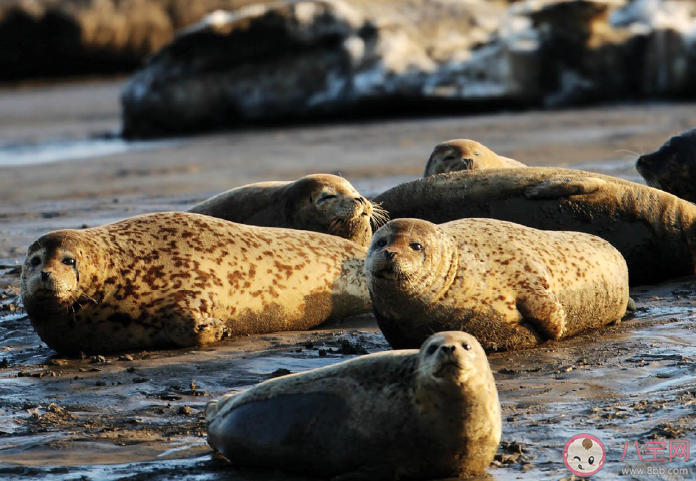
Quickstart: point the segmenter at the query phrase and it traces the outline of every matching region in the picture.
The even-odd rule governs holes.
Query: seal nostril
[[[46,281],[50,278],[51,272],[49,271],[41,271],[41,275],[42,281]]]
[[[394,259],[395,255],[395,252],[389,251],[385,251],[385,255],[386,259],[390,260]]]
[[[441,348],[444,353],[453,353],[455,349],[455,346],[453,345],[442,345]]]

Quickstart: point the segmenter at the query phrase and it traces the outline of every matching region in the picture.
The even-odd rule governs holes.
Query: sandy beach
[[[277,473],[239,470],[214,455],[205,440],[204,410],[206,402],[227,392],[242,390],[269,377],[310,369],[389,347],[370,314],[328,324],[316,330],[247,337],[203,348],[72,358],[56,355],[34,333],[19,300],[19,266],[31,241],[48,230],[93,226],[147,212],[184,210],[212,194],[254,181],[294,179],[313,172],[341,173],[368,197],[421,174],[433,145],[452,138],[474,138],[499,153],[530,165],[555,165],[594,171],[642,182],[633,166],[638,154],[655,150],[670,136],[696,126],[696,103],[599,106],[558,111],[536,111],[466,115],[463,111],[449,117],[388,119],[247,129],[129,144],[116,137],[120,127],[118,96],[123,79],[88,81],[0,90],[0,479],[27,480],[301,479]],[[624,468],[637,470],[619,479],[694,479],[696,472],[696,332],[695,328],[696,276],[631,290],[639,310],[634,317],[618,325],[532,350],[490,355],[503,409],[503,443],[486,479],[571,480],[562,458],[563,445],[575,434],[590,433],[602,440],[607,450],[607,463],[597,478],[616,479]],[[640,461],[635,446],[651,441],[668,443],[679,440],[691,441],[690,460]],[[646,468],[663,468],[663,474],[647,474]]]

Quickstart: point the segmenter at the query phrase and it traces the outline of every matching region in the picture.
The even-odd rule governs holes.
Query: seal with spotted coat
[[[438,479],[481,474],[493,460],[501,435],[501,415],[496,386],[484,351],[472,336],[461,332],[442,332],[430,337],[420,349],[383,352],[367,355],[331,366],[266,381],[240,394],[227,395],[208,404],[206,415],[209,444],[228,458],[236,466],[251,466],[279,469],[336,479]]]
[[[656,151],[639,157],[636,162],[636,169],[645,180],[648,185],[668,192],[691,202],[696,202],[696,129],[692,129],[671,138]]]
[[[345,238],[364,246],[369,245],[373,227],[378,228],[385,220],[383,210],[358,193],[348,180],[338,176],[329,174],[312,174],[292,182],[263,182],[246,185],[227,191],[202,202],[191,208],[189,212],[203,214],[235,222],[259,226],[291,228],[326,233]]]
[[[458,329],[474,335],[487,351],[501,351],[533,347],[549,339],[556,340],[621,320],[629,303],[628,270],[622,255],[603,239],[583,233],[541,231],[509,222],[487,219],[465,219],[438,225],[419,219],[396,219],[380,228],[374,235],[365,264],[369,290],[379,326],[392,347],[396,349],[417,347],[433,332]]]
[[[218,341],[224,337],[284,330],[302,330],[314,327],[329,319],[365,312],[370,305],[363,274],[365,249],[345,239],[313,232],[247,226],[196,214],[171,212],[142,215],[99,227],[80,230],[58,230],[42,236],[31,245],[21,274],[21,293],[25,308],[37,333],[53,349],[60,352],[103,352],[173,345],[190,346]]]
[[[628,264],[631,285],[640,285],[696,273],[696,205],[675,196],[653,188],[609,176],[571,169],[540,167],[528,167],[517,169],[495,169],[483,171],[463,171],[444,174],[401,184],[377,196],[374,200],[381,203],[392,218],[418,218],[438,223],[464,218],[489,218],[510,221],[538,229],[577,231],[596,235],[608,241],[621,252]]]
[[[445,173],[464,170],[477,170],[499,168],[513,168],[526,167],[521,162],[498,155],[484,145],[470,139],[455,139],[438,144],[433,150],[425,168],[424,177]]]

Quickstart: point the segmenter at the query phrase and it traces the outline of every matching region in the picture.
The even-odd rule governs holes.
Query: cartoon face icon
[[[600,440],[592,435],[585,434],[581,434],[573,437],[566,443],[563,454],[565,464],[572,473],[581,477],[588,477],[595,474],[603,467],[606,456],[606,452],[604,446]]]

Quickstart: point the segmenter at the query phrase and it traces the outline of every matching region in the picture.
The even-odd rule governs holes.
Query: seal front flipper
[[[545,336],[549,339],[556,340],[560,339],[565,332],[566,322],[566,314],[565,310],[558,300],[557,296],[553,292],[541,288],[533,290],[517,299],[516,306],[524,319],[535,327]]]
[[[223,321],[210,317],[205,317],[193,312],[182,310],[181,313],[176,313],[171,316],[173,319],[169,322],[164,322],[164,330],[172,342],[182,347],[200,345],[220,341],[227,333],[227,329]]]
[[[605,180],[594,177],[577,178],[565,177],[551,177],[531,186],[527,187],[524,192],[526,198],[531,199],[546,199],[585,194],[590,194],[604,187],[607,183]]]

